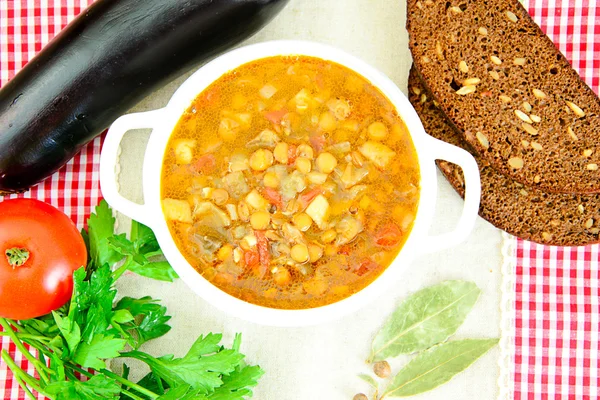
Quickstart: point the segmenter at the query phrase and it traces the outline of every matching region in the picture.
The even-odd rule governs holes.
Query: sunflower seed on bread
[[[424,103],[411,91],[409,98],[422,121],[427,133],[436,138],[457,146],[464,148],[473,154],[480,168],[482,192],[479,214],[495,226],[523,239],[545,244],[566,246],[583,245],[600,242],[600,194],[570,194],[550,193],[533,186],[523,185],[498,172],[484,159],[478,156],[476,151],[464,140],[464,135],[451,126],[445,116],[433,103],[432,96],[428,95],[428,100]],[[438,161],[438,167],[459,194],[464,197],[465,187],[461,169],[457,165],[443,161]],[[426,92],[413,67],[409,77],[409,88],[416,88],[421,92]],[[474,135],[480,146],[485,148],[487,137],[480,131]],[[529,148],[537,142],[529,142]]]

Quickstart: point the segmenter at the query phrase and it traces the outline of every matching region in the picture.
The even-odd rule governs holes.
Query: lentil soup
[[[336,63],[306,56],[278,56],[259,60],[243,65],[224,75],[204,90],[182,116],[169,141],[164,159],[161,181],[161,196],[164,215],[176,244],[189,263],[210,282],[231,295],[254,304],[281,309],[305,309],[334,303],[366,287],[390,265],[409,235],[417,211],[420,176],[416,153],[410,135],[391,102],[362,76]]]

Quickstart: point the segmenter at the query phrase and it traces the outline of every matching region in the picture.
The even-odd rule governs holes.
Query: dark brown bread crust
[[[600,101],[549,39],[533,21],[517,0],[408,0],[407,27],[410,39],[409,44],[418,72],[444,112],[481,156],[497,170],[519,182],[552,192],[573,193],[600,193],[600,149],[595,149],[600,140]]]
[[[464,148],[473,153],[480,168],[482,195],[479,213],[482,217],[497,227],[523,239],[550,245],[570,246],[592,244],[600,241],[600,195],[596,194],[583,195],[548,193],[535,188],[522,185],[494,170],[486,161],[481,159],[463,139],[462,135],[448,124],[444,115],[433,103],[431,97],[422,84],[413,67],[409,77],[409,99],[419,115],[427,133],[436,138]],[[464,197],[464,181],[460,167],[445,161],[438,161],[438,166],[457,192]]]

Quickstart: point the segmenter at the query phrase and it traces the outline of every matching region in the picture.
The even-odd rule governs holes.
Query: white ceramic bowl
[[[273,41],[240,48],[227,53],[206,64],[181,85],[165,108],[153,111],[126,115],[114,122],[107,135],[101,155],[100,178],[103,195],[109,204],[118,211],[152,228],[166,257],[178,274],[196,293],[215,306],[237,317],[258,323],[276,326],[303,326],[329,321],[354,311],[368,303],[396,282],[402,269],[418,254],[455,246],[468,236],[476,219],[481,191],[478,167],[472,156],[463,150],[428,136],[409,101],[390,79],[361,60],[336,48],[316,43],[300,41]],[[414,226],[403,248],[392,264],[373,282],[363,290],[339,302],[318,308],[299,310],[284,310],[262,307],[238,299],[222,291],[201,276],[185,259],[176,246],[171,236],[161,208],[160,187],[161,170],[166,147],[170,136],[183,113],[204,89],[227,72],[243,64],[259,59],[278,55],[305,55],[333,61],[352,69],[367,79],[392,101],[410,132],[417,152],[421,178],[420,200]],[[448,160],[461,166],[464,172],[467,190],[462,216],[455,230],[439,236],[429,236],[428,232],[433,216],[437,191],[437,177],[434,163],[436,159]],[[122,138],[128,130],[150,128],[152,132],[146,152],[143,167],[143,183],[144,205],[134,203],[119,195],[115,179],[115,169],[118,159],[118,150]]]

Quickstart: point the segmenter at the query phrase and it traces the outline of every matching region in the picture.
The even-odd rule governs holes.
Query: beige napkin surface
[[[370,372],[365,360],[368,355],[372,338],[395,306],[410,293],[447,279],[473,280],[484,292],[456,337],[492,338],[500,336],[501,270],[502,263],[501,248],[502,238],[498,230],[480,219],[469,239],[458,247],[435,254],[421,257],[404,267],[404,274],[393,290],[383,294],[376,302],[349,316],[320,326],[301,328],[275,328],[257,325],[228,316],[196,295],[181,280],[173,284],[155,282],[135,276],[124,276],[119,288],[121,295],[139,296],[150,295],[162,299],[172,317],[172,332],[147,346],[146,350],[156,355],[170,353],[181,356],[200,333],[223,332],[225,341],[231,342],[235,332],[243,332],[242,350],[250,363],[259,363],[266,372],[255,392],[255,400],[349,400],[358,392],[371,393],[367,385],[356,375]],[[292,0],[287,8],[266,28],[247,43],[279,39],[302,39],[327,43],[341,48],[373,65],[391,78],[404,93],[411,61],[405,24],[405,2],[396,0]],[[464,399],[491,400],[498,397],[499,358],[500,350],[496,348],[479,360],[469,369],[444,386],[414,398],[431,400]],[[119,176],[122,194],[142,203],[141,170],[148,132],[130,132],[123,141]],[[439,185],[437,212],[432,233],[452,230],[462,208],[462,201],[438,173]],[[181,78],[149,97],[132,111],[150,110],[164,106],[183,79]],[[407,361],[408,357],[400,357],[391,361],[394,373]],[[120,227],[124,232],[130,225],[126,217],[119,216]],[[140,369],[133,371],[139,376],[146,371]]]

